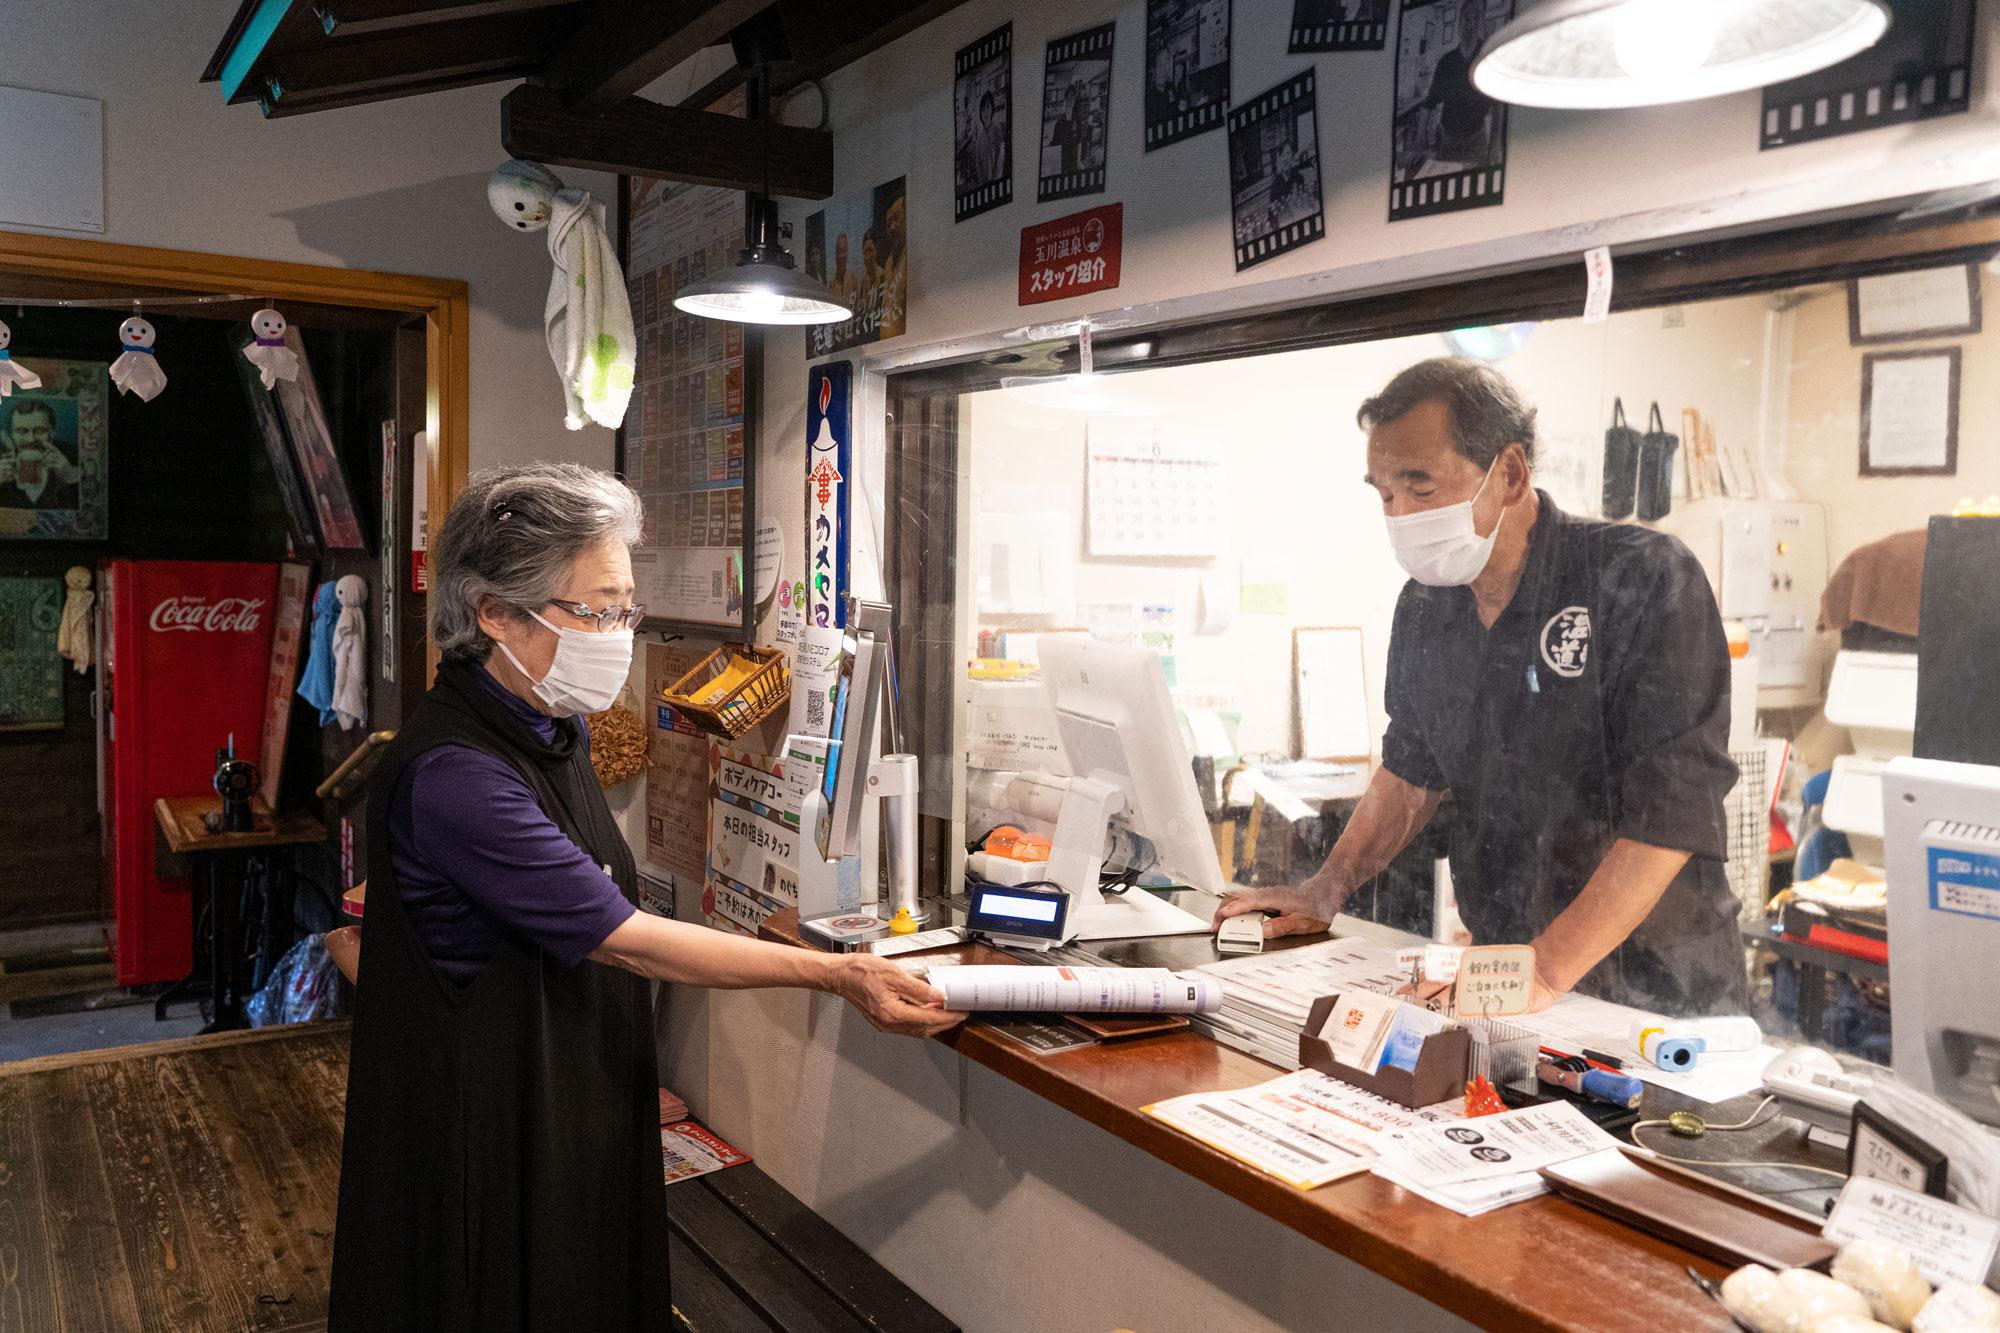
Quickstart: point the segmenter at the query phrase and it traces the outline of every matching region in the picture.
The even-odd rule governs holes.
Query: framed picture
[[[1916,351],[1870,353],[1863,356],[1860,419],[1860,476],[1950,476],[1956,474],[1961,348],[1954,346]]]
[[[1146,0],[1144,149],[1148,152],[1222,126],[1230,102],[1231,0]]]
[[[296,325],[286,330],[285,343],[298,355],[299,369],[295,380],[279,379],[274,389],[287,436],[325,546],[332,549],[365,550],[366,540],[309,361]]]
[[[322,547],[314,509],[294,460],[273,389],[264,387],[257,367],[239,354],[256,339],[246,323],[235,328],[231,340],[238,353],[234,361],[251,414],[264,445],[287,518],[288,530],[295,549],[316,554]]]
[[[1295,53],[1331,51],[1380,51],[1385,47],[1391,6],[1390,0],[1294,0],[1288,52]]]
[[[1980,334],[1983,323],[1979,264],[1968,264],[1852,279],[1848,281],[1849,344],[1861,346]]]
[[[1894,21],[1875,45],[1832,66],[1763,89],[1760,148],[1767,149],[1969,111],[1972,65],[1977,46],[1975,0],[1891,0]]]
[[[1235,265],[1238,272],[1325,236],[1316,126],[1315,70],[1309,70],[1229,112],[1228,131]]]
[[[958,51],[955,58],[954,125],[955,221],[961,221],[1005,204],[1012,199],[1013,183],[1011,99],[1012,85],[1011,22]]]
[[[1503,204],[1507,156],[1508,107],[1481,94],[1470,80],[1471,67],[1485,39],[1514,17],[1514,0],[1406,0],[1400,11],[1395,72],[1389,221]]]
[[[1362,631],[1357,627],[1295,627],[1293,631],[1295,724],[1294,746],[1302,759],[1366,763],[1371,756],[1373,741],[1368,714]]]
[[[22,357],[20,363],[40,376],[43,384],[36,390],[18,390],[0,401],[0,539],[100,541],[108,539],[107,496],[108,456],[108,363]]]
[[[1049,43],[1046,51],[1042,127],[1039,147],[1037,200],[1042,202],[1104,192],[1110,101],[1110,80],[1115,23],[1108,23]]]

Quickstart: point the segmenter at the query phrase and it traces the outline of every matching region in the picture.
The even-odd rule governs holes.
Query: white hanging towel
[[[579,430],[586,419],[614,429],[622,423],[634,380],[635,336],[624,278],[605,228],[605,207],[585,191],[567,187],[555,192],[547,242],[554,269],[545,308],[545,331],[548,348],[563,384],[566,400],[565,426]]]
[[[333,634],[333,658],[334,670],[333,707],[341,727],[346,730],[365,724],[368,662],[366,651],[366,618],[363,611],[368,595],[367,585],[361,577],[349,574],[341,577],[336,584],[336,596],[341,609]]]
[[[65,580],[68,592],[58,631],[57,646],[59,655],[69,660],[78,674],[87,673],[92,661],[92,626],[91,609],[94,603],[94,594],[91,590],[92,574],[88,567],[76,566],[66,571]]]

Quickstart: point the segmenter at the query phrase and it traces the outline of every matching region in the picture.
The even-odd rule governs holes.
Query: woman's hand
[[[927,1038],[965,1021],[966,1015],[943,1008],[943,997],[933,986],[888,960],[867,954],[839,956],[830,989],[861,1011],[878,1031]]]
[[[1246,888],[1225,893],[1212,924],[1217,928],[1228,918],[1254,911],[1274,911],[1279,914],[1263,922],[1263,936],[1268,939],[1286,935],[1323,933],[1330,928],[1330,918],[1322,918],[1315,914],[1326,909],[1317,895],[1300,886],[1272,886],[1260,888]]]

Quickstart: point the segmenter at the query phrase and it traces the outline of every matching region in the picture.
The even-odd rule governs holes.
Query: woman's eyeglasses
[[[644,616],[644,605],[638,604],[627,607],[608,607],[601,610],[593,610],[585,603],[571,603],[553,599],[547,604],[554,606],[581,620],[596,620],[599,632],[611,632],[636,628]]]

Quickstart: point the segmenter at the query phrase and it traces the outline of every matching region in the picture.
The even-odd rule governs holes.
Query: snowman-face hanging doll
[[[42,382],[38,375],[13,361],[9,349],[11,342],[11,331],[4,322],[0,322],[0,399],[7,397],[15,388],[32,389],[40,387]]]
[[[278,379],[296,381],[300,361],[297,354],[284,344],[288,321],[274,308],[267,307],[252,316],[251,325],[255,340],[252,344],[243,348],[243,355],[257,368],[263,387],[270,390]]]
[[[150,401],[166,386],[167,378],[158,365],[154,350],[156,335],[154,327],[145,318],[134,315],[120,326],[119,335],[124,350],[110,368],[109,375],[121,392],[136,393],[142,400]]]

